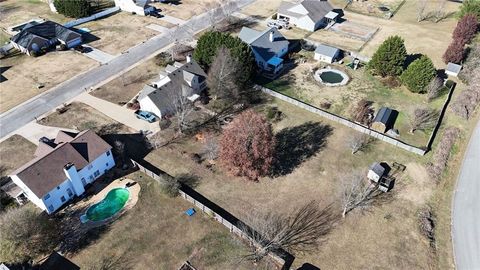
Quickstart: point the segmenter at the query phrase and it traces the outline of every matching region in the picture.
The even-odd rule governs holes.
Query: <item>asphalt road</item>
[[[478,122],[474,132],[470,140],[468,148],[464,158],[455,193],[452,217],[453,221],[452,231],[453,239],[455,260],[456,268],[460,270],[480,270],[480,122]]]
[[[84,91],[94,86],[98,86],[106,80],[122,73],[129,67],[169,45],[175,39],[180,40],[183,38],[188,38],[195,32],[210,26],[212,20],[219,21],[225,17],[223,6],[194,17],[183,25],[171,30],[176,32],[175,36],[170,33],[157,36],[129,49],[128,52],[116,57],[107,64],[97,67],[75,77],[59,85],[48,91],[41,94],[0,115],[0,139],[31,121],[70,100]],[[229,10],[235,11],[255,0],[235,0],[233,4],[229,4]]]

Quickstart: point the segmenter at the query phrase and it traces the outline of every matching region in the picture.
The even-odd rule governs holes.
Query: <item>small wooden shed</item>
[[[378,183],[380,179],[384,176],[386,169],[380,163],[376,162],[371,165],[367,174],[367,178],[372,181],[376,183]]]
[[[379,132],[380,132],[384,133],[393,128],[398,112],[395,110],[386,107],[382,107],[378,112],[375,117],[372,123],[371,128]]]

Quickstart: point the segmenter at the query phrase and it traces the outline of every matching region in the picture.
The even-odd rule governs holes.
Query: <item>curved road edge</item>
[[[463,270],[480,270],[480,120],[476,125],[469,142],[467,150],[464,157],[454,193],[452,212],[452,240],[456,269]]]

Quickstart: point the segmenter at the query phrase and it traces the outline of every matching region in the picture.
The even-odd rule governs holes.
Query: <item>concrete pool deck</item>
[[[94,227],[108,223],[114,220],[120,216],[125,212],[134,207],[138,201],[140,190],[141,189],[139,184],[132,180],[127,178],[123,179],[122,178],[113,181],[103,188],[99,192],[92,196],[89,200],[80,202],[77,205],[77,207],[83,207],[86,209],[80,215],[84,215],[89,207],[103,200],[108,193],[113,189],[118,188],[124,188],[127,183],[131,182],[135,183],[134,185],[129,187],[128,189],[130,193],[127,201],[121,210],[112,216],[106,219],[99,221],[91,221],[89,220],[83,224]],[[95,189],[95,186],[90,187]]]

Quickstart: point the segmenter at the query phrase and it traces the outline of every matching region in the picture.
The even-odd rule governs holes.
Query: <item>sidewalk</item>
[[[84,92],[76,97],[74,100],[88,105],[92,107],[118,122],[119,122],[133,129],[138,131],[143,130],[149,130],[155,133],[160,130],[159,126],[158,121],[153,123],[149,123],[143,120],[136,118],[133,111],[124,107],[120,106],[93,96],[89,94]]]

